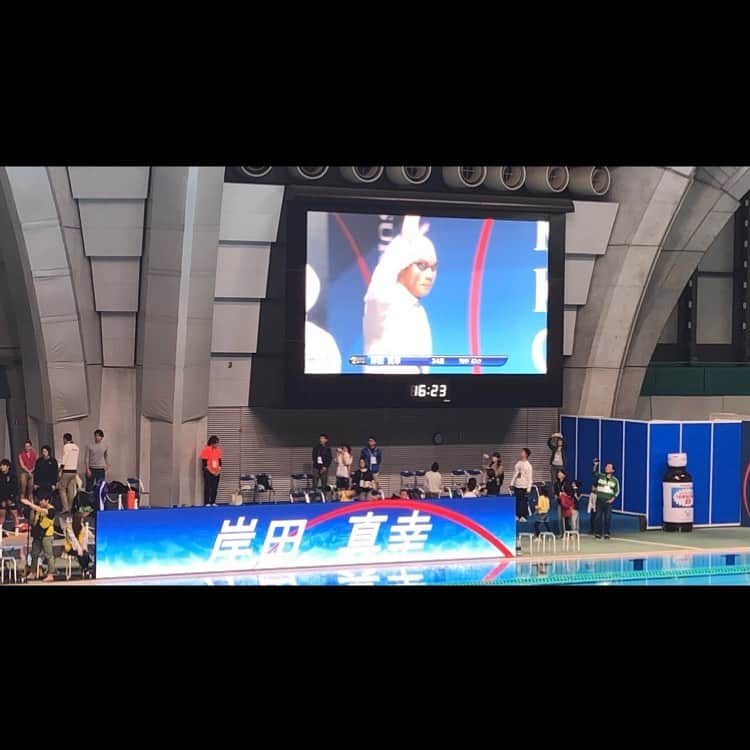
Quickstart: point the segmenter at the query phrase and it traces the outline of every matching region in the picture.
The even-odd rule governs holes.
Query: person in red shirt
[[[24,450],[18,456],[19,471],[18,471],[20,490],[20,498],[32,499],[33,485],[33,474],[37,460],[37,456],[33,448],[31,440],[27,440],[24,445]]]
[[[201,450],[200,457],[202,464],[204,480],[204,506],[216,506],[216,500],[222,464],[222,452],[219,446],[219,439],[215,434],[208,438],[207,445]]]

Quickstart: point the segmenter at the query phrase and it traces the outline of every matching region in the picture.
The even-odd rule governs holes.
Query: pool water
[[[614,581],[604,585],[647,585],[670,586],[750,586],[750,574],[723,574],[719,574],[704,576],[686,576],[674,578],[660,579],[647,579],[639,581],[630,580]]]
[[[653,585],[663,586],[750,585],[750,554],[725,552],[681,552],[644,556],[633,555],[614,558],[586,558],[540,561],[509,559],[423,565],[413,564],[384,567],[370,566],[320,570],[301,570],[245,573],[142,579],[138,583],[148,585],[181,585],[246,586],[269,585],[315,586],[472,585],[516,586],[521,585]],[[136,581],[121,581],[126,585],[132,585]]]

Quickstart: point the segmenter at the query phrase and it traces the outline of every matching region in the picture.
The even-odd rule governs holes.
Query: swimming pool
[[[166,585],[253,586],[261,585],[324,586],[365,586],[426,585],[439,586],[496,585],[501,586],[580,585],[750,585],[750,553],[718,552],[682,552],[676,553],[611,557],[589,557],[541,560],[508,559],[425,565],[343,567],[339,569],[255,572],[208,576],[172,577],[119,582],[123,584]]]
[[[601,583],[596,585],[637,585],[680,586],[750,586],[750,574],[743,574],[721,573],[717,574],[704,576],[686,576],[674,578],[635,580],[624,580]]]

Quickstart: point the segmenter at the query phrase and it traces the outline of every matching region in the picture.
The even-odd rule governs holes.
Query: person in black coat
[[[325,495],[328,487],[328,471],[333,459],[332,452],[328,444],[329,439],[327,434],[321,433],[319,437],[319,443],[312,449],[312,457],[314,484],[315,488],[318,489]]]
[[[502,482],[502,476],[499,480],[494,469],[488,468],[486,472],[487,479],[486,484],[486,494],[494,496],[500,494],[500,489]]]
[[[359,469],[352,474],[352,487],[356,494],[358,499],[362,499],[370,494],[375,487],[375,481],[373,473],[369,469],[367,462],[364,458],[359,458]]]
[[[36,463],[34,471],[34,488],[35,494],[38,499],[47,498],[51,503],[54,492],[57,488],[57,484],[59,475],[59,468],[57,460],[52,456],[50,446],[44,445],[41,449],[41,454]]]
[[[552,435],[548,441],[548,446],[551,452],[550,459],[551,482],[555,483],[557,476],[557,470],[566,466],[566,445],[562,434],[558,432]]]
[[[0,532],[4,525],[7,511],[11,514],[15,527],[19,527],[18,496],[18,482],[15,473],[9,460],[3,458],[0,462]]]

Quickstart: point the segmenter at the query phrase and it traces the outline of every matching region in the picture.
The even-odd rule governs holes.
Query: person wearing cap
[[[429,321],[421,300],[430,293],[437,276],[437,259],[434,244],[425,235],[429,228],[427,224],[419,226],[419,216],[405,216],[400,234],[393,239],[383,252],[372,277],[364,299],[365,304],[363,320],[364,352],[366,356],[430,358],[432,354],[432,337]],[[364,368],[365,373],[394,374],[424,374],[430,372],[427,366],[385,365],[369,365]]]
[[[606,464],[604,473],[599,472],[599,458],[593,461],[593,474],[596,487],[596,515],[595,538],[610,539],[610,526],[612,505],[620,492],[619,480],[614,476],[615,468],[611,462]]]
[[[550,461],[550,474],[553,485],[557,479],[557,472],[560,468],[564,468],[566,464],[565,459],[565,442],[562,434],[558,432],[554,432],[548,440],[548,446],[551,452]]]

